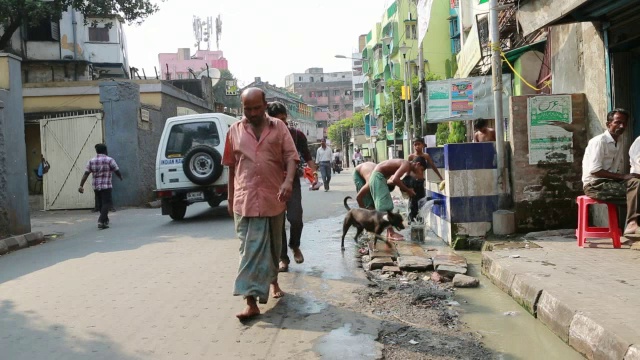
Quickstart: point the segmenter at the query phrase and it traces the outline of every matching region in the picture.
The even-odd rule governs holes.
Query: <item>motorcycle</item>
[[[338,160],[334,160],[332,165],[332,169],[333,173],[338,173],[339,175],[342,170],[343,170],[342,165],[342,161]]]

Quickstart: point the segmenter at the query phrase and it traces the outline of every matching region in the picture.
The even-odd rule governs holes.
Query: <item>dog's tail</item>
[[[352,209],[348,206],[347,201],[349,199],[353,199],[349,196],[348,196],[344,198],[344,202],[343,202],[346,209],[348,210]]]

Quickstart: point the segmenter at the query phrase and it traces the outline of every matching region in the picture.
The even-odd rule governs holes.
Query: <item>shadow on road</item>
[[[139,359],[128,355],[121,351],[120,346],[113,341],[107,336],[97,331],[88,331],[84,329],[72,330],[60,324],[51,324],[44,320],[34,312],[15,310],[15,304],[11,301],[5,300],[0,303],[0,347],[3,359],[29,358],[34,359],[51,359],[82,360],[90,358],[129,360]],[[89,338],[83,339],[72,334],[75,333],[86,334]],[[29,343],[33,346],[12,346],[20,343]]]
[[[57,234],[57,238],[50,238],[46,243],[4,255],[0,262],[0,284],[72,259],[82,258],[94,253],[120,252],[134,250],[144,246],[165,242],[203,240],[215,242],[221,240],[235,238],[232,219],[228,215],[226,206],[211,208],[207,206],[190,206],[187,212],[187,218],[181,221],[173,221],[167,216],[162,216],[159,209],[122,209],[109,214],[111,222],[109,229],[97,230],[97,215],[86,210],[62,211],[42,213],[32,218],[32,231],[41,231],[45,234]]]

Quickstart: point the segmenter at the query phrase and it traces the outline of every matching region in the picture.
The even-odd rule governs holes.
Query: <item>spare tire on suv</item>
[[[221,162],[222,158],[219,152],[212,147],[205,145],[199,145],[193,147],[185,153],[183,161],[183,171],[187,178],[192,182],[199,185],[208,185],[216,181],[221,175],[223,171],[223,167]]]

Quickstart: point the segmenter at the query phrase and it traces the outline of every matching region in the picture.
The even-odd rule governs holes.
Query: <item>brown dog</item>
[[[341,244],[341,248],[344,252],[344,238],[351,226],[357,227],[357,232],[354,241],[357,241],[364,230],[375,234],[374,243],[374,248],[378,238],[384,230],[390,226],[394,227],[399,231],[405,228],[403,224],[403,219],[401,215],[392,211],[384,212],[373,210],[358,208],[350,208],[346,201],[352,197],[345,197],[344,202],[344,206],[348,211],[344,218],[342,239]],[[391,247],[390,242],[385,238],[387,245]]]

